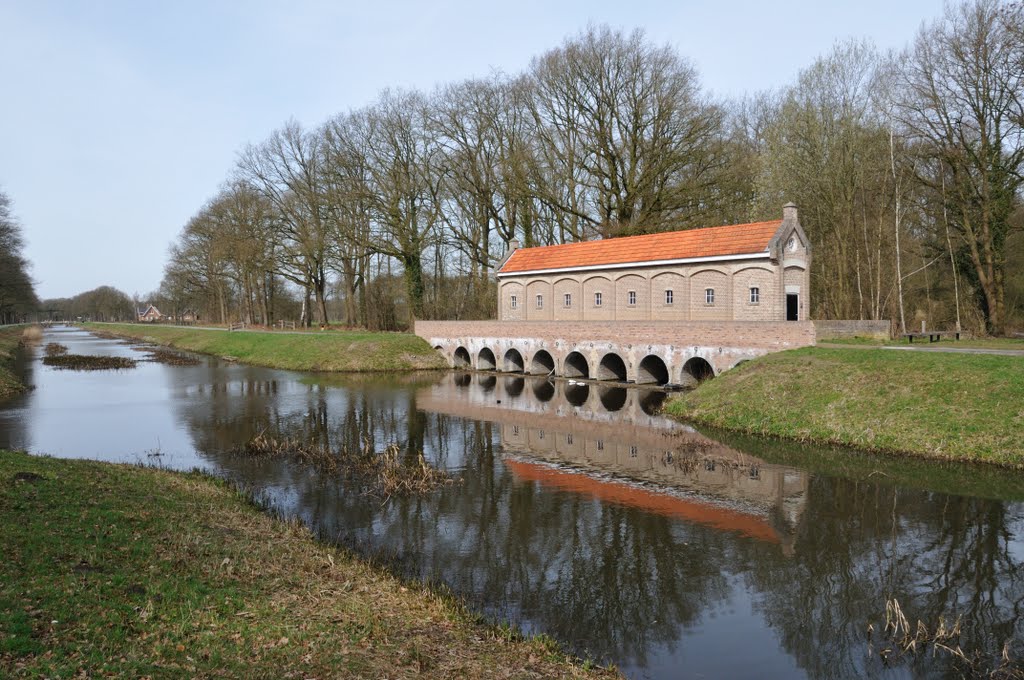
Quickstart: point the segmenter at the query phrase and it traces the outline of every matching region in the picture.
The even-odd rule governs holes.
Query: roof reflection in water
[[[601,384],[507,376],[455,374],[437,384],[420,390],[415,401],[421,410],[498,423],[505,464],[521,480],[739,533],[750,538],[780,543],[787,554],[792,552],[795,533],[804,508],[808,481],[805,471],[766,462],[701,435],[689,427],[658,414],[665,396],[663,392],[607,386]]]

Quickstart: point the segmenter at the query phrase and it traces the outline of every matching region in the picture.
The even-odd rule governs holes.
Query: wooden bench
[[[913,343],[914,339],[928,337],[929,342],[936,342],[945,336],[954,336],[956,341],[960,339],[961,331],[922,331],[917,333],[906,333],[902,334],[902,337],[907,338],[909,343]]]

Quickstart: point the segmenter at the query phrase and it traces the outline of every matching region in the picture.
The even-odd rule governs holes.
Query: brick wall
[[[819,340],[859,337],[875,338],[885,340],[891,339],[891,322],[887,320],[823,320],[813,322],[816,331],[816,335]]]
[[[810,322],[698,321],[617,321],[609,323],[594,321],[524,321],[512,323],[497,321],[416,321],[414,334],[426,339],[479,337],[496,338],[531,338],[547,342],[564,341],[569,343],[610,342],[621,345],[628,344],[701,345],[779,349],[811,345],[815,343],[815,325]]]

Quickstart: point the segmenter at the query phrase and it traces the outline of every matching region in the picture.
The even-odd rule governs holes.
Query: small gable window
[[[539,294],[537,295],[536,296],[536,305],[537,309],[542,309],[543,307],[543,295]]]
[[[630,290],[628,293],[628,306],[636,306],[636,291]]]
[[[760,294],[759,287],[751,287],[749,290],[749,302],[752,304],[759,304],[760,298]]]
[[[665,305],[672,305],[674,302],[674,291],[671,289],[665,289]]]
[[[564,294],[564,306],[567,308],[571,308],[572,304],[572,297],[571,293],[568,293]]]
[[[594,305],[598,307],[602,306],[602,292],[599,291],[594,293]]]
[[[510,308],[513,309],[517,309],[518,305],[518,300],[516,295],[511,295],[510,298]]]
[[[707,288],[705,291],[705,303],[708,305],[715,305],[715,292],[713,288]]]

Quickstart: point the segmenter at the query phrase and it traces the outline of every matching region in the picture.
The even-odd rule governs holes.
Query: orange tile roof
[[[541,270],[626,264],[656,261],[738,255],[766,252],[769,243],[781,225],[781,220],[723,226],[539,247],[517,249],[498,272],[504,274]]]

